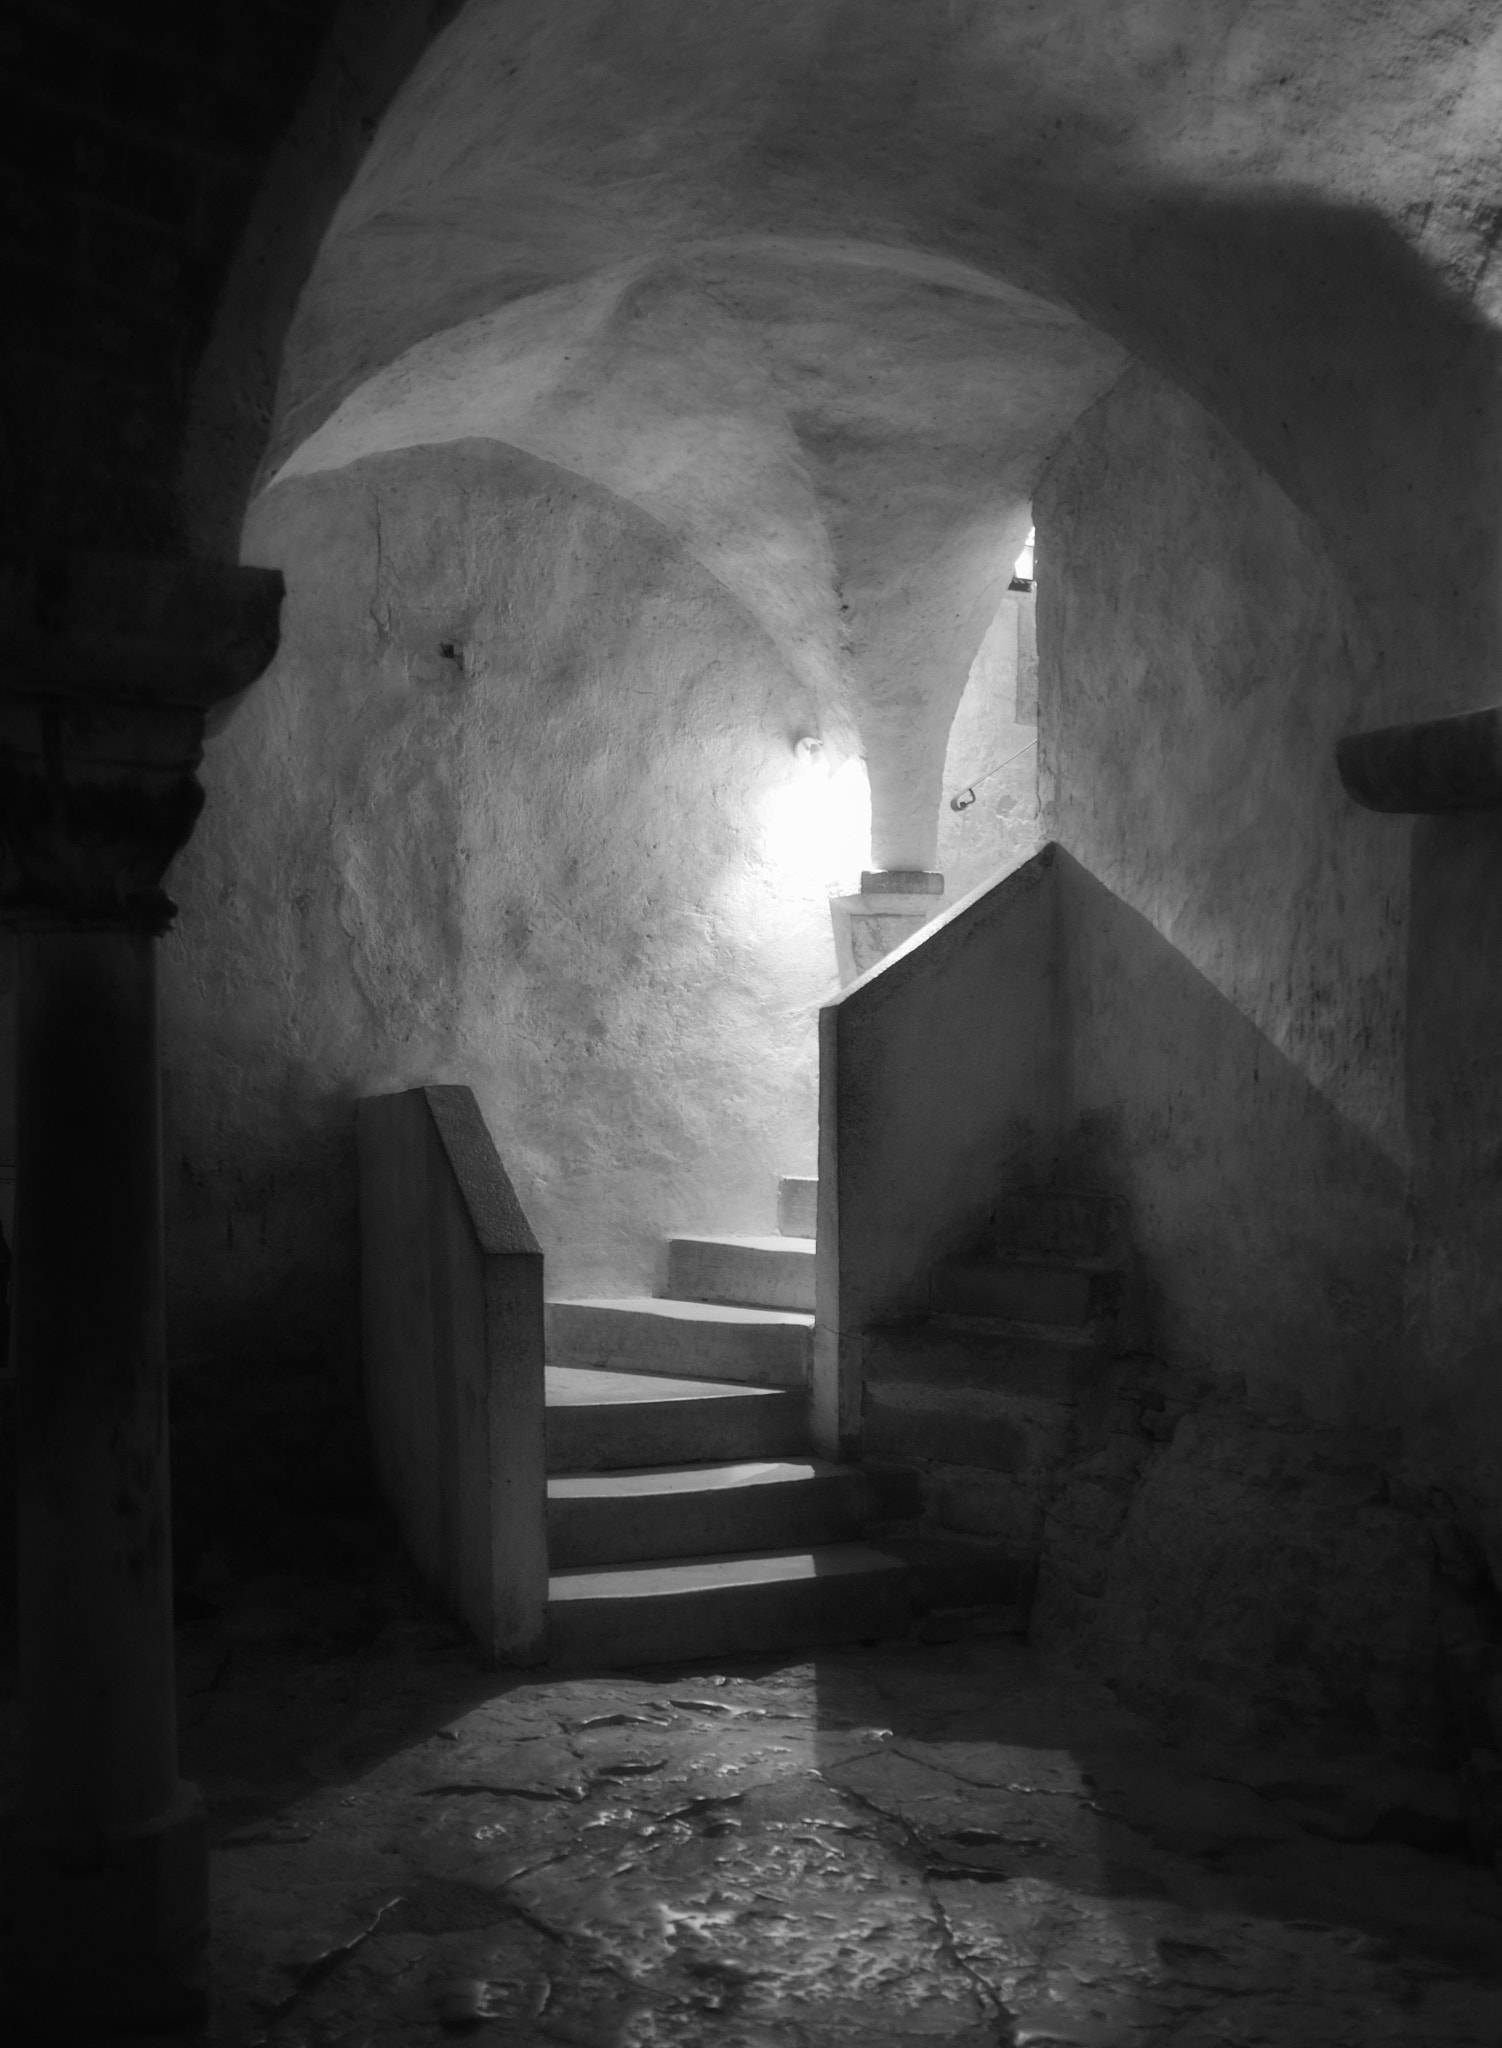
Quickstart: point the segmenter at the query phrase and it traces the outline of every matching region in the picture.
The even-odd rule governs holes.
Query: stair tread
[[[548,1365],[545,1370],[545,1403],[551,1408],[735,1398],[786,1398],[786,1389],[733,1381],[610,1371],[600,1368]]]
[[[1121,1267],[1119,1258],[1110,1254],[1079,1254],[1029,1248],[998,1247],[985,1252],[944,1258],[934,1262],[935,1270],[988,1272],[1003,1270],[1009,1272],[1022,1268],[1053,1273],[1063,1271],[1091,1274],[1115,1272]]]
[[[550,1309],[573,1308],[616,1311],[636,1316],[654,1315],[678,1322],[695,1322],[708,1325],[813,1329],[814,1314],[800,1311],[765,1309],[663,1297],[570,1298],[551,1301],[547,1305]]]
[[[675,1244],[708,1245],[771,1253],[784,1256],[789,1254],[811,1258],[814,1254],[816,1241],[813,1237],[777,1234],[759,1235],[696,1232],[692,1233],[674,1233],[668,1241]]]
[[[897,1332],[928,1331],[944,1336],[1010,1339],[1033,1346],[1063,1351],[1094,1352],[1101,1349],[1102,1340],[1089,1324],[1035,1322],[1013,1317],[956,1314],[939,1311],[919,1323],[872,1325],[872,1334],[890,1335]]]
[[[729,1492],[762,1485],[794,1484],[853,1472],[855,1468],[812,1457],[787,1459],[765,1459],[617,1469],[613,1471],[553,1474],[546,1485],[549,1499],[607,1498],[695,1492]]]
[[[806,1549],[653,1560],[620,1565],[575,1567],[551,1573],[549,1583],[550,1601],[649,1598],[676,1593],[695,1593],[745,1586],[800,1583],[825,1578],[907,1572],[903,1559],[862,1543],[839,1543]]]

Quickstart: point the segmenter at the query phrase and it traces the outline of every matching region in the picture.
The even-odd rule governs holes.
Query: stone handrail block
[[[488,1254],[526,1254],[541,1258],[542,1252],[501,1162],[471,1091],[462,1086],[432,1085],[421,1091],[451,1168],[482,1251]]]
[[[496,1664],[534,1664],[546,1656],[547,1589],[543,1257],[469,1088],[437,1084],[362,1100],[358,1108],[362,1270],[362,1347],[367,1411],[378,1478],[418,1567],[446,1604],[471,1630],[485,1659]]]
[[[849,1454],[859,1433],[862,1333],[875,1324],[925,1311],[928,1268],[935,1257],[963,1245],[982,1226],[1001,1185],[1033,1183],[1043,1174],[1057,1144],[1061,1080],[1055,996],[1059,952],[1058,848],[1051,845],[944,911],[844,989],[820,1016],[820,1118],[813,1427],[823,1455]]]

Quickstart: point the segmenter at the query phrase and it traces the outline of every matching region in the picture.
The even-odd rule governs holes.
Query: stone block
[[[1019,1472],[1028,1465],[1027,1433],[1015,1421],[999,1415],[977,1415],[958,1410],[913,1407],[891,1403],[867,1393],[861,1445],[867,1455],[895,1455],[950,1464],[968,1462],[994,1471]]]
[[[866,1462],[861,1466],[866,1488],[866,1515],[869,1522],[877,1524],[914,1520],[921,1516],[924,1506],[924,1490],[921,1474],[912,1467]]]
[[[1147,1449],[1137,1481],[1099,1469],[1069,1476],[1049,1511],[1035,1627],[1039,1639],[1109,1671],[1125,1703],[1159,1718],[1167,1732],[1189,1728],[1234,1744],[1283,1741],[1290,1732],[1429,1762],[1441,1762],[1454,1746],[1455,1703],[1471,1682],[1444,1639],[1445,1583],[1436,1568],[1437,1544],[1427,1518],[1373,1483],[1371,1461],[1314,1426],[1268,1426],[1229,1400],[1217,1410],[1183,1416],[1169,1443]]]
[[[930,1490],[940,1525],[961,1535],[1003,1539],[1015,1548],[1036,1556],[1040,1544],[1047,1492],[1047,1478],[1044,1474],[1017,1476],[1000,1474],[968,1467],[953,1467],[931,1475]]]
[[[1003,1547],[935,1537],[887,1538],[882,1549],[907,1565],[912,1609],[919,1616],[945,1610],[1026,1606],[1031,1600],[1036,1568],[1031,1556],[1011,1554]]]
[[[930,1304],[935,1314],[1078,1327],[1115,1312],[1125,1291],[1121,1273],[1078,1263],[1034,1257],[998,1257],[989,1259],[946,1260],[935,1263],[930,1273]]]
[[[864,1377],[867,1385],[892,1381],[948,1389],[967,1389],[1063,1402],[1077,1401],[1099,1382],[1110,1365],[1106,1347],[1092,1339],[1082,1340],[1068,1333],[980,1330],[933,1319],[922,1323],[894,1324],[869,1330],[864,1341]]]

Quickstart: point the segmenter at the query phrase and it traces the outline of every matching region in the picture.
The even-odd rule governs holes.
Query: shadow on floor
[[[855,1647],[768,1661],[577,1675],[481,1673],[395,1557],[356,1580],[286,1574],[223,1591],[182,1633],[183,1768],[203,1785],[214,1821],[216,2048],[387,2048],[457,2036],[506,2043],[765,2045],[1071,2042],[1082,2048],[1187,2040],[1494,2048],[1502,1999],[1502,1887],[1457,1856],[1319,1837],[1298,1822],[1300,1786],[1288,1760],[1200,1756],[1169,1747],[1097,1688],[1007,1638]]]

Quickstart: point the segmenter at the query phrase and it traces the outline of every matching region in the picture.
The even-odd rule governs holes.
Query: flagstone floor
[[[247,1591],[183,1641],[184,1768],[204,1786],[214,1818],[215,2015],[204,2048],[393,2048],[446,2041],[587,2048],[856,2048],[942,2043],[1123,2048],[1269,2043],[1281,2048],[1497,2048],[1502,2039],[1502,1884],[1464,1859],[1391,1841],[1351,1840],[1363,1774],[1340,1760],[1219,1757],[1169,1748],[1098,1689],[1007,1638],[830,1651],[752,1666],[510,1679],[476,1672],[454,1632],[415,1602],[367,1641],[351,1642],[348,1593],[282,1579]]]

